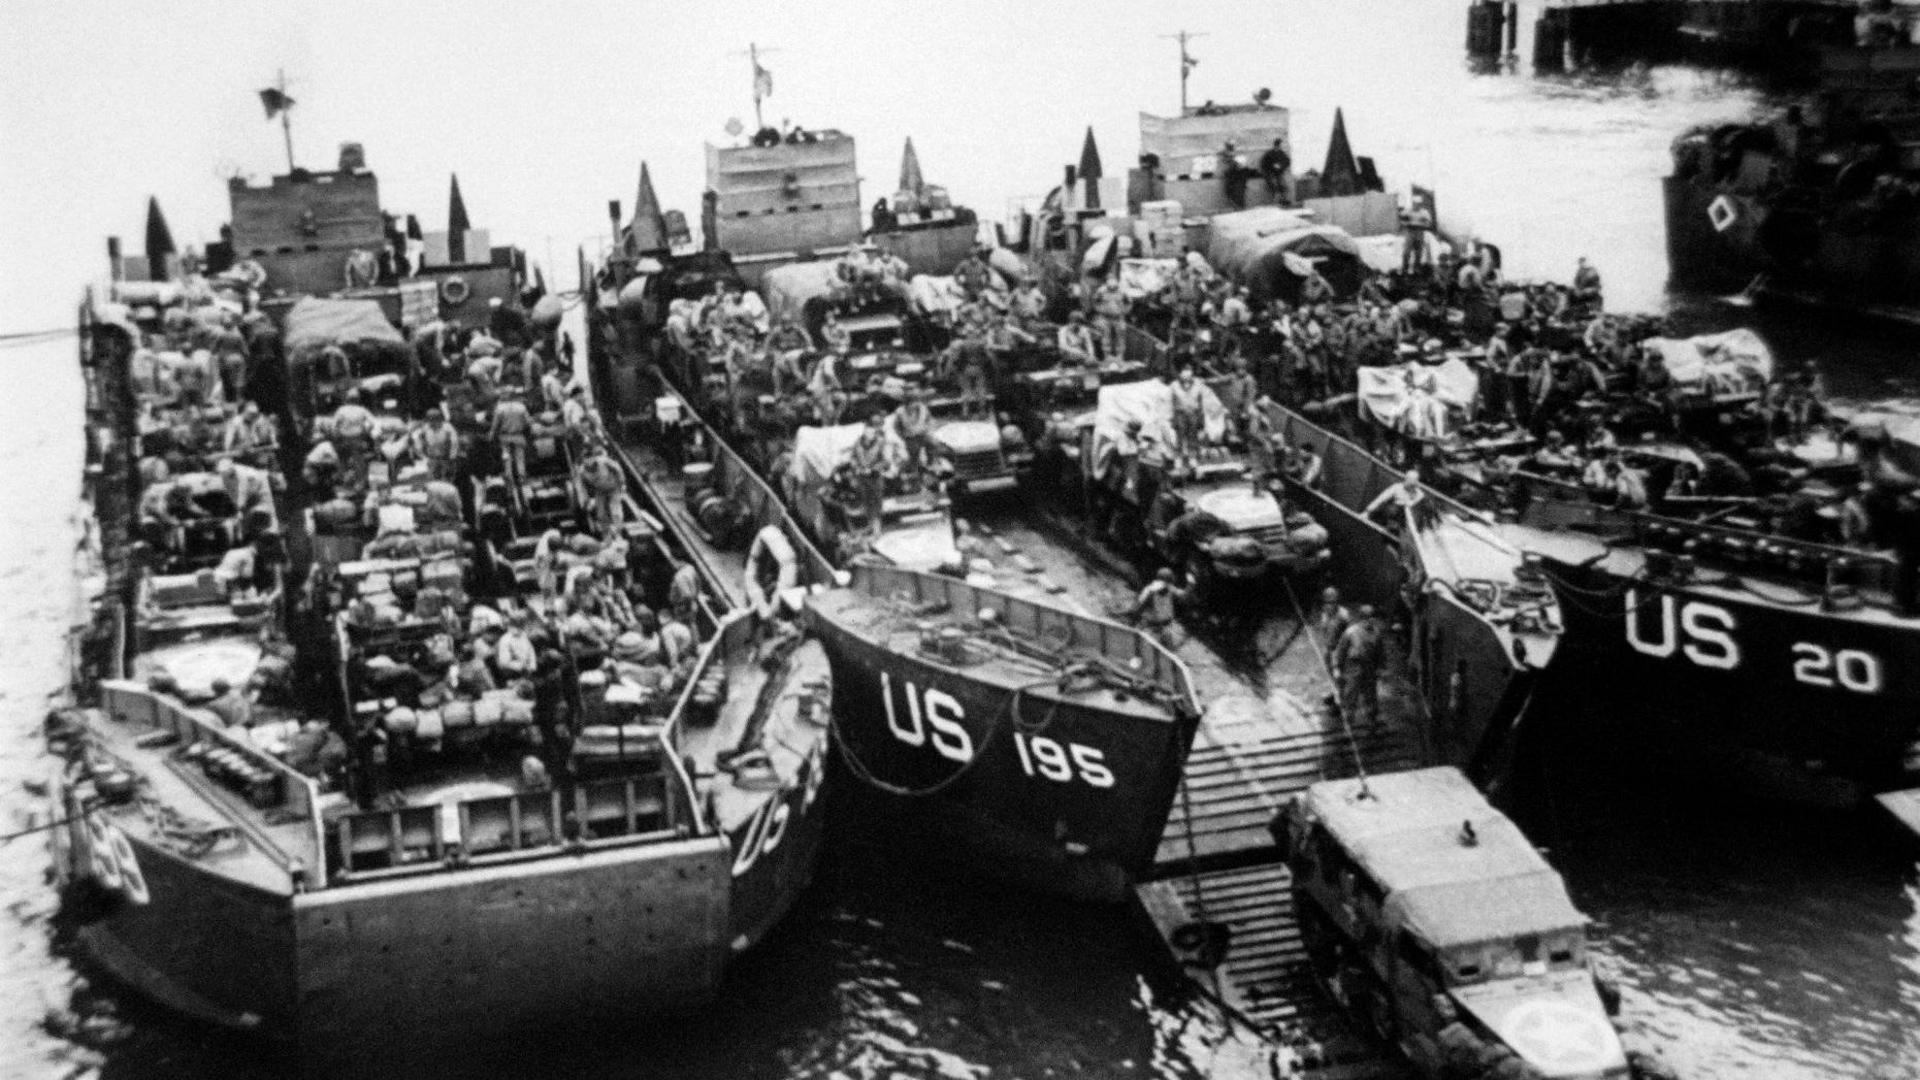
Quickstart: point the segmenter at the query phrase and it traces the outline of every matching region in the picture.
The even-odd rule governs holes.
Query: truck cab
[[[1511,820],[1492,807],[1457,768],[1442,767],[1314,784],[1283,811],[1274,828],[1292,873],[1292,895],[1314,973],[1336,999],[1410,1060],[1425,1077],[1511,1075],[1571,1080],[1644,1076],[1624,1050],[1611,1016],[1618,1001],[1590,964],[1586,941],[1588,920],[1573,904],[1560,877]]]

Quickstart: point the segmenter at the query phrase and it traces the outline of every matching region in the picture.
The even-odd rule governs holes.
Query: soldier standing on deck
[[[1350,728],[1379,722],[1378,679],[1384,652],[1384,638],[1377,615],[1371,605],[1360,605],[1354,622],[1342,631],[1333,651],[1331,663],[1339,690],[1340,706]]]
[[[1106,361],[1111,362],[1124,357],[1125,331],[1131,304],[1121,285],[1117,271],[1110,274],[1094,293],[1093,300],[1095,319],[1100,332],[1103,355]]]
[[[1184,594],[1178,587],[1172,569],[1161,568],[1155,578],[1139,593],[1131,613],[1137,624],[1169,650],[1177,649],[1180,643],[1180,636],[1176,618],[1176,603]]]

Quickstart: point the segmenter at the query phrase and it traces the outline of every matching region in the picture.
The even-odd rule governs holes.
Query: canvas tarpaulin
[[[1140,422],[1139,436],[1150,435],[1164,447],[1174,444],[1172,386],[1154,379],[1099,387],[1093,426],[1095,479],[1103,478],[1113,457],[1112,450],[1129,445],[1128,428],[1132,422]],[[1218,441],[1225,433],[1225,409],[1214,390],[1202,382],[1204,436]]]
[[[788,467],[788,476],[799,487],[815,487],[831,479],[837,469],[851,460],[853,449],[866,427],[861,424],[847,424],[828,427],[801,427],[795,432],[792,457]],[[887,435],[889,454],[894,460],[903,459],[905,447],[889,430]]]
[[[766,308],[774,320],[803,325],[807,301],[817,298],[839,299],[850,291],[839,275],[839,261],[824,261],[792,263],[772,268],[763,275],[760,287]]]
[[[1247,287],[1256,301],[1296,298],[1305,276],[1297,272],[1301,259],[1314,266],[1340,296],[1352,295],[1367,272],[1359,245],[1346,232],[1334,226],[1313,224],[1297,214],[1275,207],[1262,207],[1212,218],[1207,258],[1218,272]]]
[[[1721,333],[1702,335],[1684,339],[1651,338],[1644,345],[1657,353],[1671,378],[1680,386],[1701,389],[1711,393],[1740,393],[1762,389],[1773,376],[1773,358],[1771,349],[1759,335],[1750,329],[1738,328]]]
[[[1479,378],[1474,369],[1458,357],[1451,357],[1438,366],[1414,362],[1358,369],[1358,397],[1362,414],[1387,427],[1418,438],[1435,440],[1452,430],[1454,417],[1472,410],[1479,394]]]
[[[376,342],[399,345],[404,343],[399,331],[390,323],[378,301],[303,297],[288,310],[285,317],[284,345],[290,351],[336,343],[353,342]]]

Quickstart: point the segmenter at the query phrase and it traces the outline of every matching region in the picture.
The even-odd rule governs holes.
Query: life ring
[[[459,305],[465,302],[471,295],[471,287],[467,281],[458,275],[454,275],[443,280],[440,287],[440,295],[443,302],[452,305]]]

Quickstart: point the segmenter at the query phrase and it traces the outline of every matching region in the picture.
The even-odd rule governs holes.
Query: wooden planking
[[[1405,1067],[1376,1043],[1357,1034],[1311,973],[1293,909],[1289,872],[1283,864],[1271,862],[1160,880],[1136,888],[1136,898],[1171,956],[1174,930],[1203,917],[1229,926],[1231,944],[1221,964],[1211,968],[1182,967],[1182,976],[1197,988],[1219,1000],[1264,1037],[1273,1075],[1297,1076],[1314,1080],[1359,1080],[1364,1077],[1403,1077]]]
[[[1353,756],[1342,733],[1298,733],[1233,744],[1202,744],[1190,753],[1184,769],[1183,792],[1174,799],[1155,862],[1161,874],[1192,860],[1207,862],[1238,858],[1259,858],[1272,847],[1267,824],[1285,800],[1321,779],[1353,776]],[[1370,728],[1355,736],[1361,758],[1372,770],[1385,771],[1415,766],[1419,760],[1407,736],[1388,729]]]

